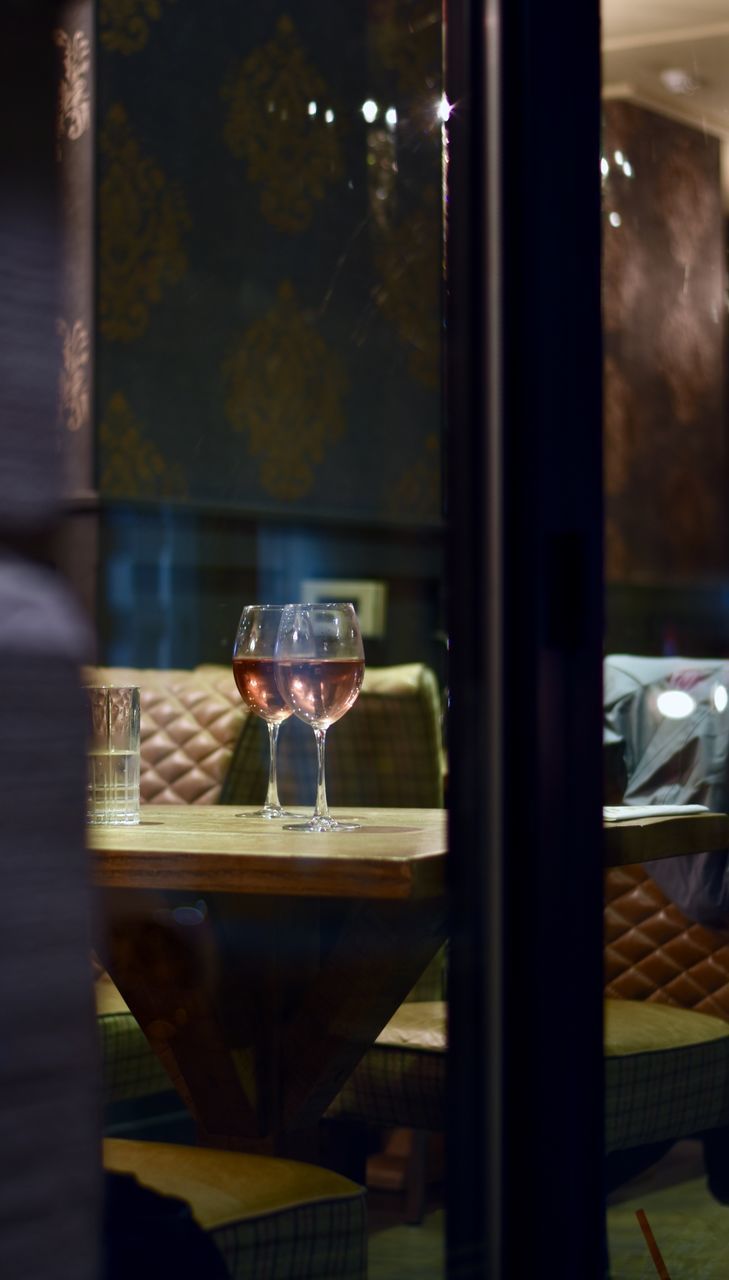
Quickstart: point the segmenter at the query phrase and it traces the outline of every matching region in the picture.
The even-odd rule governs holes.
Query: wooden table
[[[112,977],[197,1122],[201,1139],[212,1144],[297,1155],[310,1155],[316,1124],[339,1089],[416,981],[445,938],[446,814],[441,810],[357,810],[364,826],[359,831],[318,835],[283,831],[281,824],[251,818],[238,806],[146,806],[139,827],[88,828],[95,883],[101,891],[105,936],[98,949]]]
[[[722,813],[707,812],[699,814],[664,816],[603,823],[604,841],[604,860],[606,866],[623,866],[682,855],[696,854],[729,847],[729,816]]]

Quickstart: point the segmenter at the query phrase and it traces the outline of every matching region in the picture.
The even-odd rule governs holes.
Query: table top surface
[[[251,817],[255,808],[235,805],[148,805],[143,805],[138,826],[92,826],[87,829],[95,882],[100,888],[163,889],[290,896],[402,899],[438,896],[445,892],[446,810],[437,809],[382,809],[332,810],[334,817],[354,817],[363,824],[357,831],[317,834],[283,830],[284,822]]]
[[[148,888],[249,893],[283,896],[352,897],[408,899],[444,894],[447,841],[447,814],[445,810],[364,808],[353,811],[331,810],[336,817],[354,816],[363,823],[357,831],[320,834],[286,831],[283,823],[251,817],[254,807],[227,805],[151,805],[143,805],[141,822],[135,826],[88,827],[88,840],[97,885],[107,888]],[[605,866],[622,866],[729,847],[729,815],[709,812],[603,823]]]
[[[706,813],[637,818],[619,822],[603,822],[605,866],[631,865],[681,855],[693,855],[729,847],[729,815],[707,811]]]

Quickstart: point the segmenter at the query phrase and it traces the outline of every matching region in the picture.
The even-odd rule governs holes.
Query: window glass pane
[[[233,646],[242,608],[255,603],[353,601],[359,617],[367,665],[361,694],[327,736],[326,788],[333,811],[380,834],[381,844],[444,827],[446,662],[442,496],[442,20],[439,0],[316,0],[197,6],[165,0],[156,5],[99,5],[96,50],[96,478],[101,514],[97,613],[102,667],[142,686],[142,796],[144,803],[228,805],[231,818],[264,803],[270,759],[266,726],[244,705],[232,677]],[[217,1122],[244,1146],[275,1133],[275,1151],[341,1167],[369,1186],[370,1277],[401,1277],[405,1256],[421,1277],[443,1275],[445,976],[443,887],[403,903],[369,900],[365,884],[358,892],[275,891],[250,911],[214,891],[166,894],[164,908],[177,923],[206,921],[215,964],[202,983],[203,999],[212,1001],[209,1021],[233,1055],[219,1057],[197,1126],[210,1139],[215,1098],[244,1096],[236,1116],[222,1104]],[[280,726],[277,782],[282,804],[307,818],[317,798],[316,743],[309,724],[291,715]],[[114,1097],[108,1124],[190,1139],[195,1133],[177,1098],[159,1113],[141,1096]],[[193,1067],[178,1039],[169,1045],[194,1097]],[[378,1051],[369,1047],[393,1014],[402,1020]],[[312,1145],[316,1119],[330,1108],[322,1146]],[[283,1047],[270,1073],[262,1067],[276,1036]],[[365,1044],[369,1049],[354,1084],[347,1083]]]
[[[603,311],[605,340],[606,794],[612,802],[655,806],[698,804],[723,812],[729,809],[729,632],[727,628],[726,148],[729,126],[729,16],[722,2],[628,5],[621,0],[603,0]],[[679,1016],[680,1033],[702,1041],[695,1053],[705,1063],[713,1054],[706,1037],[725,1034],[729,1017],[722,930],[729,924],[726,854],[719,851],[616,868],[606,878],[607,984],[607,1041],[618,1034],[610,1019],[636,1019],[634,1034],[651,1035],[654,1050],[667,1045],[667,1018]],[[671,1101],[671,1123],[619,1126],[625,1115],[625,1044],[607,1064],[607,1140],[613,1187],[608,1212],[611,1258],[616,1274],[636,1274],[648,1247],[635,1225],[635,1209],[644,1207],[668,1268],[719,1274],[721,1251],[716,1235],[726,1159],[722,1109],[706,1124],[712,1089],[707,1081],[697,1093],[698,1113],[682,1117],[678,1095]],[[653,1078],[646,1086],[646,1107],[658,1108],[666,1085]],[[695,1136],[702,1129],[713,1130],[706,1142]],[[698,1012],[715,1020],[702,1025]]]

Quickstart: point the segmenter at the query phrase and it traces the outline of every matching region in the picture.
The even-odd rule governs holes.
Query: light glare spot
[[[629,161],[626,160],[623,165],[623,173],[628,177],[632,177],[633,173],[633,168]]]
[[[696,707],[696,703],[693,697],[685,691],[677,690],[665,690],[658,695],[657,702],[657,709],[664,717],[674,720],[682,719],[692,714]]]
[[[437,113],[438,119],[442,122],[447,122],[450,116],[452,109],[452,107],[444,93],[440,99],[437,109]]]
[[[390,107],[385,114],[385,120],[388,126],[393,128],[397,125],[398,117],[396,108]]]
[[[364,102],[361,109],[363,117],[367,123],[373,123],[377,117],[378,113],[378,108],[377,103],[373,100],[369,99]]]
[[[724,685],[720,684],[715,687],[713,698],[716,710],[721,713],[726,709],[729,702],[729,693]]]
[[[609,213],[609,224],[615,228],[621,227],[622,221],[620,214],[614,211]]]
[[[603,176],[605,177],[609,174],[610,166],[608,161],[604,156],[600,163],[600,169]]]
[[[309,116],[315,116],[317,113],[317,103],[314,101],[310,101],[308,105],[308,112]]]
[[[325,120],[327,124],[331,124],[334,120],[335,116],[333,110],[327,109],[325,112]]]
[[[614,154],[615,163],[619,166],[623,166],[625,157],[621,150],[617,150]]]

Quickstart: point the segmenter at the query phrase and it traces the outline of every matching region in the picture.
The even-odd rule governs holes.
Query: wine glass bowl
[[[292,715],[292,709],[281,695],[275,676],[275,648],[283,607],[272,605],[246,605],[242,611],[233,648],[233,675],[241,697],[250,710],[266,722],[269,736],[269,775],[266,799],[263,808],[250,816],[271,819],[298,816],[283,809],[279,800],[277,782],[277,744],[280,725]]]
[[[282,699],[296,717],[311,726],[316,737],[318,770],[315,812],[308,823],[286,828],[313,832],[356,829],[360,824],[338,822],[329,814],[325,783],[325,738],[327,730],[350,709],[359,694],[364,674],[364,654],[359,624],[353,604],[288,604],[282,611],[276,647],[275,679]]]

